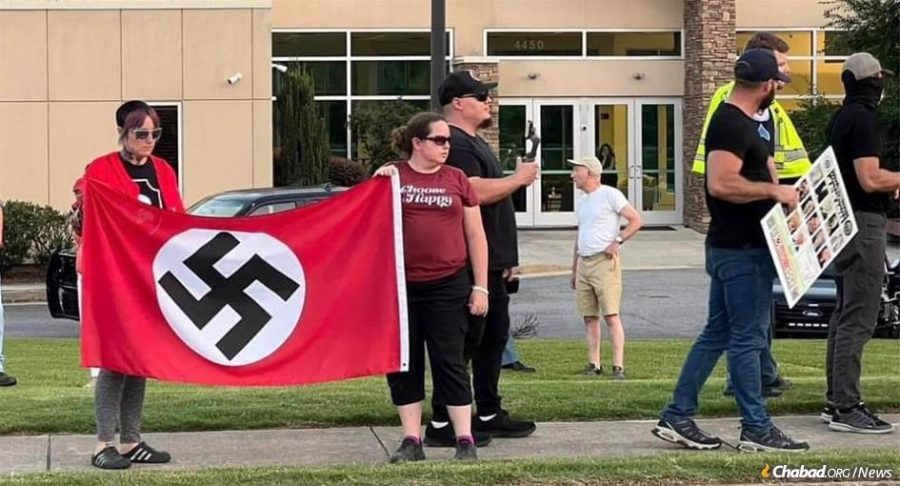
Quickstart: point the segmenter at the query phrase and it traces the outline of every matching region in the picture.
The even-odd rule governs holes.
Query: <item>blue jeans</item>
[[[728,369],[734,383],[735,395],[740,411],[742,426],[752,432],[758,433],[767,431],[772,425],[762,393],[760,355],[767,346],[766,336],[772,295],[772,281],[776,273],[767,248],[741,249],[723,249],[706,246],[706,270],[711,279],[709,298],[708,322],[689,352],[673,394],[673,400],[662,413],[662,419],[673,422],[693,417],[698,406],[698,395],[722,354],[727,351]]]
[[[772,349],[773,331],[771,321],[771,313],[766,320],[766,333],[767,347],[762,351],[760,360],[761,372],[761,381],[763,388],[773,386],[779,378],[778,366],[773,354]],[[729,372],[726,376],[726,385],[725,390],[728,392],[733,392],[733,384]]]
[[[501,364],[503,366],[511,364],[520,360],[517,353],[512,335],[510,334],[508,338],[502,355]]]
[[[2,294],[0,294],[0,373],[4,373],[4,357],[3,353],[4,331],[5,324],[4,315],[4,311],[2,301]]]

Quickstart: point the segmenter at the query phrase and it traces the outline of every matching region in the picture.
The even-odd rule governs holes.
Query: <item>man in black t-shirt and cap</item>
[[[481,211],[489,248],[489,311],[485,319],[471,319],[466,351],[472,360],[474,394],[477,414],[472,427],[476,442],[487,435],[498,437],[526,437],[536,429],[534,422],[513,420],[501,406],[501,398],[498,391],[502,355],[510,331],[509,296],[506,290],[506,281],[516,278],[515,269],[518,265],[517,231],[511,194],[521,188],[529,186],[537,177],[537,164],[518,161],[514,174],[505,176],[498,160],[488,144],[477,135],[477,129],[489,127],[492,122],[491,107],[493,100],[489,91],[498,84],[481,82],[471,71],[459,71],[449,74],[439,88],[439,99],[451,131],[451,148],[446,163],[462,170],[466,173],[481,202]],[[434,414],[425,431],[425,444],[433,446],[452,446],[456,443],[444,404],[433,403]]]
[[[876,118],[876,112],[884,87],[884,76],[894,74],[882,68],[878,60],[868,53],[854,53],[843,63],[842,76],[846,96],[842,105],[829,122],[826,134],[835,154],[859,229],[855,236],[835,259],[837,294],[837,305],[829,324],[826,362],[827,404],[822,416],[832,430],[868,434],[892,433],[894,426],[882,420],[863,404],[860,391],[861,359],[864,346],[872,336],[877,320],[885,268],[884,264],[886,240],[886,215],[892,192],[900,190],[900,173],[886,170]]]
[[[670,403],[663,411],[653,434],[662,439],[692,449],[706,450],[720,448],[722,440],[701,430],[694,422],[699,393],[723,352],[727,352],[728,368],[741,414],[741,429],[739,449],[749,451],[793,451],[809,449],[808,443],[792,440],[772,423],[762,392],[761,373],[761,352],[766,349],[773,280],[776,274],[760,222],[775,203],[783,203],[795,208],[799,197],[793,186],[779,185],[774,160],[753,116],[773,103],[779,82],[790,82],[789,78],[779,71],[773,51],[764,49],[749,49],[742,54],[735,65],[735,85],[731,95],[713,114],[706,134],[706,200],[711,217],[706,243],[706,268],[711,280],[707,324],[689,351]]]

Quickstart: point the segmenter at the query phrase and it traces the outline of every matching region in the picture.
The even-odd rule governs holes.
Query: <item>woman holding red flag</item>
[[[185,210],[177,185],[177,175],[166,161],[151,154],[162,133],[159,118],[154,109],[142,101],[132,100],[122,104],[115,113],[121,149],[98,157],[87,166],[81,184],[76,184],[76,193],[83,190],[83,180],[98,181],[142,202],[163,209],[180,212]],[[107,370],[101,370],[95,386],[95,408],[98,442],[92,457],[92,465],[102,469],[126,469],[133,463],[165,463],[171,460],[170,454],[154,449],[141,440],[140,436],[146,381],[144,377],[126,375]],[[76,201],[73,229],[79,242],[81,235],[81,202]],[[120,426],[120,440],[117,448],[115,441],[117,418]],[[77,269],[81,272],[81,246],[78,247]]]
[[[384,166],[375,173],[381,176],[400,175],[403,234],[409,322],[409,372],[391,374],[387,377],[393,402],[397,406],[405,436],[400,446],[390,459],[391,463],[424,460],[421,435],[422,403],[425,397],[425,346],[430,359],[434,392],[448,408],[457,441],[455,458],[461,460],[477,460],[476,448],[471,431],[471,384],[464,354],[464,346],[470,315],[483,317],[488,309],[487,272],[487,243],[481,219],[479,200],[464,173],[459,169],[444,165],[450,149],[450,129],[444,119],[435,113],[421,113],[412,117],[406,125],[395,130],[392,135],[395,150],[408,160]]]

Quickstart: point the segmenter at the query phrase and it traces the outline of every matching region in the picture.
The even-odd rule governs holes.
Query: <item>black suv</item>
[[[772,321],[774,336],[779,337],[806,335],[827,336],[829,321],[836,307],[836,287],[833,270],[829,267],[794,307],[789,310],[780,280],[776,279],[773,286],[774,296],[772,308]],[[890,263],[885,259],[886,275],[882,290],[881,306],[875,331],[875,337],[900,338],[900,259]]]
[[[187,212],[194,215],[210,217],[248,217],[277,213],[320,201],[345,190],[343,187],[335,187],[327,184],[319,187],[290,187],[228,191],[208,197],[188,208]],[[64,249],[53,254],[48,265],[46,280],[47,303],[52,317],[80,320],[77,286],[77,273],[75,269],[75,253]]]

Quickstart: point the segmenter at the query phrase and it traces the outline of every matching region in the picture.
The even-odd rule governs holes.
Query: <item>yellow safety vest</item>
[[[797,178],[806,174],[812,165],[801,139],[787,112],[776,100],[769,108],[775,127],[774,142],[775,150],[774,159],[779,178]],[[712,116],[721,103],[727,99],[733,89],[734,83],[733,81],[717,89],[712,99],[704,123],[699,144],[694,159],[692,171],[699,174],[705,174],[706,158],[705,139],[710,120]]]

